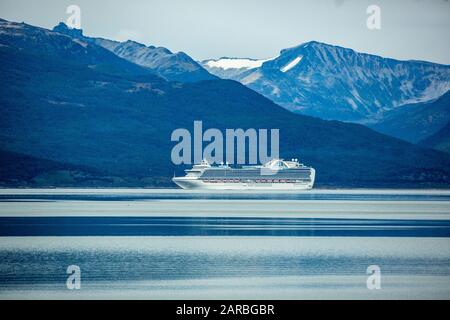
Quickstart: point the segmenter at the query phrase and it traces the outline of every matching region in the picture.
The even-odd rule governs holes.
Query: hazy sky
[[[0,0],[0,17],[6,19],[49,28],[67,19],[66,8],[73,3],[81,8],[81,23],[85,34],[121,40],[131,39],[147,44],[166,47],[173,51],[184,51],[197,60],[227,56],[237,57],[268,58],[277,55],[280,49],[294,46],[307,41],[314,40],[349,47],[356,50],[401,59],[417,59],[450,64],[450,2],[446,0],[357,0],[280,0],[276,1],[258,0],[96,0]],[[366,25],[368,5],[377,4],[381,10],[381,30],[369,30]]]

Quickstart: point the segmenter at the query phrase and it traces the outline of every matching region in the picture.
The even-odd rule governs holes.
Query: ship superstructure
[[[313,188],[315,177],[315,170],[300,163],[295,159],[288,161],[278,159],[274,159],[263,165],[255,166],[244,166],[240,168],[233,168],[226,164],[216,165],[209,164],[205,159],[199,164],[194,165],[191,169],[185,170],[187,174],[183,177],[174,177],[173,182],[184,189],[191,189],[250,190],[305,190]]]

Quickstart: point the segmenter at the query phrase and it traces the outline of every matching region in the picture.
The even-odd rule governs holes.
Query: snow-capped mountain
[[[83,36],[82,30],[72,29],[68,28],[64,23],[61,23],[52,30],[88,42],[93,43],[107,49],[122,58],[141,66],[148,68],[160,76],[170,81],[191,82],[206,80],[216,79],[216,77],[207,71],[184,52],[173,53],[166,48],[162,47],[149,46],[130,40],[123,42],[119,42],[111,40],[99,38],[94,38]]]
[[[227,79],[232,79],[242,73],[248,70],[258,68],[262,66],[262,64],[272,59],[259,59],[259,60],[247,58],[239,58],[221,57],[223,58],[202,61],[201,64],[213,74],[219,77]]]
[[[251,60],[253,64],[241,64],[234,68],[228,61],[240,61],[240,59],[208,60],[202,62],[203,67],[211,73],[223,78],[237,80],[288,109],[292,111],[328,119],[363,122],[375,122],[383,117],[383,112],[408,104],[429,101],[437,98],[450,89],[450,66],[418,61],[402,61],[356,52],[354,50],[313,41],[291,48],[282,50],[279,56],[265,60]]]

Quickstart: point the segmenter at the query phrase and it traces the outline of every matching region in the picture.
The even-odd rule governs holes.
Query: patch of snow
[[[367,103],[360,96],[358,92],[354,87],[351,91],[350,91],[355,100],[351,99],[352,101],[353,102],[349,104],[351,104],[353,109],[355,110],[358,108],[354,101],[356,100],[359,104],[363,106],[363,107],[369,115],[370,113],[371,115],[372,111],[369,107]]]
[[[450,81],[446,81],[442,82],[443,81],[432,80],[428,87],[418,96],[403,100],[399,103],[400,107],[402,105],[426,102],[434,100],[438,98],[450,90]]]
[[[299,56],[279,70],[284,73],[288,71],[294,67],[302,60],[303,56]]]
[[[358,107],[354,101],[353,99],[347,98],[346,99],[348,103],[349,103],[353,110],[357,110],[358,108]]]
[[[239,59],[229,58],[222,58],[224,59],[215,60],[211,60],[206,63],[207,66],[211,68],[219,68],[224,70],[233,69],[252,69],[260,67],[263,64],[264,60]]]
[[[2,27],[8,28],[11,29],[24,29],[24,25],[16,23],[10,22],[5,22],[7,23],[2,23]]]
[[[261,67],[265,62],[273,60],[280,56],[278,56],[268,59],[262,59],[258,60],[245,58],[223,58],[216,60],[210,60],[206,62],[206,65],[211,68],[219,68],[224,70],[233,69],[253,69]]]
[[[450,90],[450,81],[444,81],[446,82],[438,81],[432,81],[430,85],[425,89],[421,98],[422,101],[429,101],[438,98]]]
[[[280,88],[275,85],[273,85],[273,89],[272,90],[271,95],[275,95],[279,97],[281,92]]]
[[[68,106],[81,107],[85,107],[85,105],[81,103],[72,102],[62,101],[58,101],[50,99],[47,99],[47,102],[53,105]]]
[[[247,85],[251,83],[256,81],[262,76],[260,72],[252,72],[251,74],[240,80],[240,81],[243,85]]]
[[[87,43],[82,41],[78,39],[73,39],[74,42],[80,45],[85,48],[89,45]]]

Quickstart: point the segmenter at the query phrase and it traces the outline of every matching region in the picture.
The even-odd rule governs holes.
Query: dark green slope
[[[87,168],[49,160],[41,159],[21,154],[0,150],[0,187],[29,187],[45,185],[50,186],[58,185],[59,186],[71,186],[75,184],[86,186],[98,184],[99,174],[94,170]],[[103,178],[103,182],[108,181]]]
[[[432,135],[444,127],[450,119],[450,90],[442,96],[434,101],[407,105],[392,110],[385,113],[381,122],[369,126],[382,133],[396,137],[413,143],[417,143]]]
[[[450,153],[450,123],[447,123],[447,125],[436,133],[435,134],[420,142],[419,145],[430,148],[438,150],[445,152]]]

